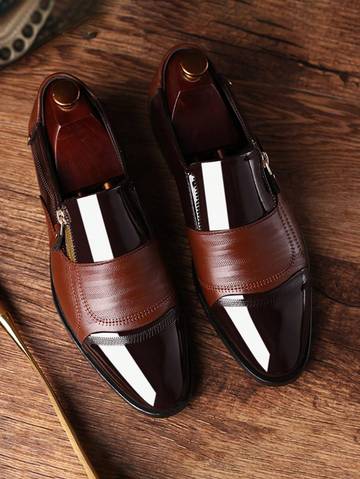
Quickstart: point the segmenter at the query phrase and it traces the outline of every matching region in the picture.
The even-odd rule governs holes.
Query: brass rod
[[[52,387],[36,361],[24,343],[12,317],[2,302],[0,300],[0,324],[27,358],[42,381],[48,396],[58,418],[60,423],[65,431],[74,451],[83,467],[89,479],[100,479],[83,449],[77,436],[58,399]]]

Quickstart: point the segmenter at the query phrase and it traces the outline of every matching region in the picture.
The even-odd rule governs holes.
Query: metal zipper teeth
[[[67,255],[71,261],[76,262],[77,262],[77,258],[74,241],[73,239],[73,235],[71,227],[68,223],[65,228],[65,246]]]
[[[32,149],[34,160],[36,164],[41,180],[49,196],[53,202],[54,213],[56,213],[56,209],[58,208],[59,203],[58,199],[54,193],[43,171],[42,163],[41,163],[37,149],[37,145],[41,150],[42,155],[45,159],[48,156],[46,155],[41,140],[40,142],[38,127],[32,136],[30,140],[30,144],[35,146]],[[36,141],[36,146],[35,144]]]
[[[60,208],[64,212],[65,216],[65,220],[68,221],[69,216],[67,210],[63,207],[59,207],[60,203],[57,197],[54,193],[53,190],[49,184],[45,174],[44,173],[42,163],[40,160],[39,154],[36,147],[39,147],[42,155],[45,159],[47,156],[43,146],[42,141],[40,141],[38,127],[30,137],[29,142],[31,146],[34,144],[34,146],[32,149],[34,159],[37,169],[37,171],[46,190],[53,203],[52,207],[53,207],[55,215],[57,216],[57,212]],[[67,254],[71,260],[75,262],[77,261],[75,247],[71,227],[68,222],[64,224],[65,232],[64,230],[65,243],[65,247]],[[59,225],[61,223],[58,221]],[[36,146],[34,143],[36,142]]]
[[[54,204],[56,204],[56,200],[49,186],[42,168],[41,161],[39,160],[39,156],[34,147],[33,152],[33,154],[35,162],[37,167],[37,171],[38,171],[41,178],[41,180],[44,185],[47,192],[54,202]]]
[[[189,181],[190,187],[193,203],[197,226],[198,229],[201,229],[201,225],[200,206],[200,197],[197,182],[195,177],[193,174],[189,173]]]

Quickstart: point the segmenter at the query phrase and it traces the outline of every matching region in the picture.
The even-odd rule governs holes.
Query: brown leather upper
[[[153,128],[164,155],[175,177],[182,202],[194,264],[196,282],[209,317],[227,346],[238,361],[257,378],[269,384],[283,384],[295,378],[303,368],[308,356],[311,330],[311,288],[308,259],[298,229],[281,196],[279,185],[269,166],[269,157],[243,117],[229,83],[216,69],[208,57],[208,75],[201,76],[203,80],[191,81],[184,70],[184,58],[203,58],[207,54],[196,46],[179,45],[168,52],[158,71],[151,88],[151,113]],[[234,122],[239,137],[232,135]],[[225,122],[224,107],[226,105],[229,116]],[[218,95],[214,95],[212,87],[216,88]]]
[[[218,299],[227,294],[239,294],[264,292],[270,290],[283,283],[307,264],[302,242],[295,222],[279,194],[278,206],[269,214],[256,222],[236,228],[220,231],[198,231],[188,228],[188,236],[191,246],[197,275],[206,300],[209,305],[214,304]]]
[[[61,248],[54,248],[60,228],[56,218],[56,210],[64,206],[64,200],[54,167],[54,159],[49,145],[44,118],[44,98],[46,89],[52,80],[59,78],[72,79],[78,83],[91,101],[107,131],[120,165],[123,167],[122,158],[106,116],[95,96],[87,89],[86,85],[70,75],[60,73],[48,77],[41,86],[33,108],[29,124],[30,144],[32,148],[49,235],[51,271],[52,280],[57,302],[68,325],[81,344],[92,333],[108,332],[127,333],[142,328],[159,319],[168,311],[175,307],[175,295],[159,253],[157,246],[149,232],[135,191],[126,200],[132,203],[129,214],[137,215],[137,226],[142,229],[142,244],[134,249],[111,260],[91,263],[85,262],[79,263],[70,260]]]
[[[62,250],[57,251],[53,249],[56,238],[56,231],[51,222],[48,213],[44,207],[49,232],[50,258],[53,284],[60,306],[68,324],[81,343],[90,334],[98,332],[128,332],[145,326],[159,318],[170,309],[175,306],[175,296],[155,242],[151,241],[128,253],[109,261],[93,263],[77,263],[69,260]]]

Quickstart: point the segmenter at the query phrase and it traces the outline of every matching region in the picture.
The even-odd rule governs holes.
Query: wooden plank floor
[[[95,16],[79,27],[53,40],[16,64],[0,72],[0,283],[10,296],[22,333],[60,396],[101,478],[161,479],[180,478],[278,479],[299,478],[354,479],[360,477],[360,293],[360,112],[359,1],[293,0],[191,1],[108,0],[100,3]],[[61,69],[80,76],[101,97],[113,121],[120,142],[127,153],[129,169],[159,237],[191,327],[197,387],[190,406],[174,418],[158,420],[138,414],[115,395],[80,354],[62,326],[53,306],[49,281],[47,239],[30,152],[26,145],[27,123],[36,90],[45,75]],[[147,110],[147,90],[152,76],[164,52],[173,45],[183,41],[196,43],[207,49],[213,61],[232,80],[241,105],[268,153],[301,225],[310,250],[314,280],[314,331],[311,358],[305,373],[294,384],[275,389],[259,385],[237,366],[207,321],[197,299],[191,279],[190,255],[183,229],[184,223],[175,186],[152,135]],[[0,477],[8,479],[85,478],[82,471],[35,375],[2,332],[0,338]]]

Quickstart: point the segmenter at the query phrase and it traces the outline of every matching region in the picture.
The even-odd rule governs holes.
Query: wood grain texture
[[[0,282],[9,295],[23,335],[57,391],[101,477],[137,479],[204,478],[219,479],[318,478],[354,479],[360,477],[360,334],[359,254],[360,248],[360,111],[359,2],[327,0],[157,1],[108,0],[100,3],[96,15],[84,24],[50,42],[1,73],[0,82],[0,251],[1,255]],[[191,328],[196,387],[191,405],[177,416],[166,420],[149,419],[128,407],[99,377],[70,340],[55,311],[50,293],[47,239],[30,152],[26,145],[27,123],[35,93],[45,75],[61,70],[76,74],[89,84],[104,102],[128,159],[128,166],[161,243]],[[191,277],[191,259],[183,228],[184,223],[175,185],[155,143],[150,126],[147,108],[147,88],[163,53],[175,43],[192,41],[207,49],[213,61],[232,81],[241,105],[272,160],[272,164],[298,218],[310,250],[314,279],[314,330],[311,360],[304,375],[292,385],[272,389],[258,384],[236,364],[209,325],[197,299]],[[8,479],[81,478],[85,477],[36,377],[6,336],[0,334],[0,477]]]

